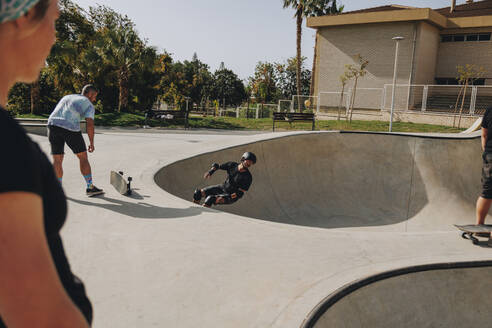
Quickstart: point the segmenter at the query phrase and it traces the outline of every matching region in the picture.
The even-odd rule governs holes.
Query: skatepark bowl
[[[479,135],[450,137],[385,134],[377,133],[309,133],[284,136],[206,153],[172,163],[157,172],[154,179],[162,189],[180,198],[191,200],[194,189],[223,182],[225,174],[219,171],[209,180],[204,181],[203,174],[216,162],[238,161],[244,151],[253,151],[259,160],[252,168],[253,184],[243,199],[232,205],[213,208],[242,216],[285,224],[332,230],[407,233],[425,233],[449,231],[452,224],[470,223],[470,213],[474,213],[476,198],[480,191],[481,160],[481,152]],[[399,271],[395,274],[363,279],[330,295],[313,311],[303,327],[439,327],[491,326],[492,312],[488,308],[492,299],[492,266],[489,262],[477,267],[457,264]]]
[[[491,303],[492,260],[481,262],[468,262],[427,265],[399,269],[362,279],[340,289],[325,299],[310,314],[301,327],[306,328],[350,327],[420,327],[490,327],[492,316],[489,308]]]
[[[193,189],[224,182],[225,176],[224,171],[219,171],[209,180],[203,180],[203,174],[216,162],[238,161],[244,151],[252,151],[258,156],[258,163],[252,167],[253,183],[245,197],[235,204],[222,206],[215,209],[243,216],[282,223],[324,228],[358,228],[397,231],[435,231],[454,223],[469,222],[469,213],[474,213],[475,200],[480,191],[481,162],[470,158],[480,158],[480,138],[439,138],[361,133],[311,133],[276,138],[199,155],[170,164],[156,173],[155,181],[164,190],[183,199],[192,200]]]

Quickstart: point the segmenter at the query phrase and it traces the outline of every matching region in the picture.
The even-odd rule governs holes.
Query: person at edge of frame
[[[67,216],[67,201],[62,188],[57,179],[52,165],[37,143],[34,142],[4,108],[7,103],[9,89],[17,82],[32,83],[36,81],[55,40],[55,22],[59,15],[58,0],[0,0],[0,65],[2,69],[0,73],[0,145],[2,153],[0,164],[0,170],[3,174],[0,180],[0,327],[35,328],[88,328],[92,320],[92,307],[82,283],[72,272],[66,256],[60,234]]]
[[[476,206],[476,224],[481,225],[485,224],[485,219],[492,203],[492,131],[490,130],[492,127],[492,105],[485,110],[481,125],[481,135],[482,159],[483,163],[482,170],[482,176],[481,180],[482,184],[482,192],[477,201]],[[492,232],[489,236],[489,244],[492,244]]]

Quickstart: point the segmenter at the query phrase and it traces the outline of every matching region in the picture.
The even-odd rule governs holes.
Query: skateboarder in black
[[[492,203],[492,132],[488,132],[492,127],[492,106],[486,109],[481,126],[481,143],[483,152],[482,157],[483,161],[482,176],[482,192],[476,203],[476,211],[477,225],[483,225]]]
[[[209,171],[205,173],[204,178],[207,179],[211,177],[213,173],[219,169],[227,171],[228,176],[226,180],[223,184],[210,186],[203,189],[196,189],[193,197],[195,203],[200,204],[201,197],[206,197],[203,206],[210,207],[213,205],[226,204],[231,204],[242,198],[244,194],[249,188],[252,182],[252,176],[248,168],[256,163],[256,156],[251,152],[245,152],[241,158],[240,163],[232,162],[228,162],[221,165],[214,163]]]

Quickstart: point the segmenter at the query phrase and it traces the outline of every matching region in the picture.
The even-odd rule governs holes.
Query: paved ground
[[[95,184],[107,190],[105,197],[88,199],[84,194],[84,185],[74,156],[66,156],[64,185],[69,201],[69,219],[63,230],[63,237],[73,269],[84,281],[95,307],[95,327],[298,327],[309,312],[320,300],[341,286],[368,275],[405,266],[440,262],[491,259],[491,248],[475,246],[460,238],[451,223],[474,222],[473,208],[480,181],[480,139],[459,140],[425,139],[408,136],[388,136],[379,134],[289,133],[238,135],[187,133],[139,133],[106,131],[96,135],[96,152],[90,156],[95,175]],[[221,208],[231,213],[200,207],[179,197],[191,198],[193,185],[205,185],[200,177],[213,161],[238,158],[244,149],[256,151],[260,162],[252,169],[254,183],[250,193],[237,205]],[[135,193],[131,198],[117,194],[108,183],[110,169],[120,169],[134,178]],[[48,144],[45,137],[33,136],[47,152]],[[167,191],[160,188],[153,179],[158,171],[157,180]],[[246,147],[239,145],[255,143]]]

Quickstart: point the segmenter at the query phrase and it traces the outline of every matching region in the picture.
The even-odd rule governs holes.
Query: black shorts
[[[492,199],[492,153],[488,152],[484,152],[482,155],[483,162],[482,173],[482,192],[481,197],[487,199]]]
[[[75,154],[81,153],[87,151],[86,145],[83,137],[81,131],[72,131],[56,126],[48,125],[48,137],[51,147],[51,154],[55,155],[59,155],[64,154],[64,144],[66,143],[73,152]]]

